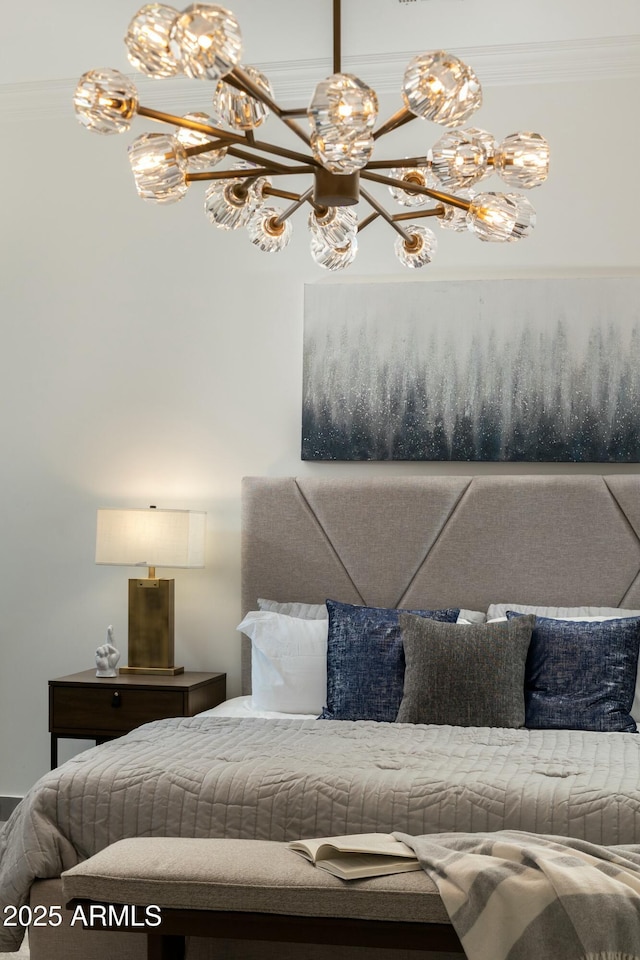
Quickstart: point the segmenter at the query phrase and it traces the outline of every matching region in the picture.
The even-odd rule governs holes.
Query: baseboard
[[[22,798],[20,797],[4,797],[0,796],[0,821],[7,820]]]

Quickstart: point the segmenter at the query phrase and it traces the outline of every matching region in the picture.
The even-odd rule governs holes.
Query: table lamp
[[[174,666],[174,580],[156,578],[156,567],[191,568],[204,567],[205,512],[158,509],[154,506],[147,509],[97,509],[96,563],[148,567],[148,576],[129,579],[128,640],[128,665],[120,668],[120,674],[175,675],[184,672],[184,667]]]

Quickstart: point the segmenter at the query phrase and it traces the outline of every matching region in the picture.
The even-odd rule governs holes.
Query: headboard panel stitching
[[[336,559],[339,563],[349,581],[352,585],[361,603],[365,603],[364,599],[329,536],[309,502],[305,496],[300,486],[299,478],[295,478],[294,482],[296,490],[310,516],[315,523]]]
[[[613,503],[622,518],[629,529],[633,534],[640,543],[640,537],[629,520],[615,493],[611,488],[605,477],[601,478]],[[640,578],[640,569],[639,569],[623,593],[617,605],[624,608],[627,598]]]
[[[632,592],[638,583],[640,583],[640,569],[633,579],[624,593],[617,606],[624,608],[630,602],[626,599]],[[630,601],[632,606],[636,606],[635,605],[634,601]]]
[[[617,508],[621,516],[628,527],[640,544],[640,537],[633,525],[630,521],[624,509],[620,503],[615,493],[605,478],[603,476],[602,480],[614,504]]]
[[[396,607],[402,607],[405,598],[410,591],[412,586],[444,532],[470,490],[473,478],[469,478],[467,485],[461,492],[444,520],[440,529],[434,538],[428,550],[427,550],[401,595],[395,604]]]

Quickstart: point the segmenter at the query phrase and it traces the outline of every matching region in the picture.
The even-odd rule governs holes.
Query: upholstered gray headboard
[[[455,606],[483,610],[491,603],[506,602],[567,606],[584,605],[640,607],[640,474],[613,476],[418,477],[363,479],[331,479],[250,477],[243,480],[242,610],[255,609],[258,596],[281,601],[323,602],[328,598],[369,605],[420,608]],[[250,692],[250,642],[243,637],[243,692]]]

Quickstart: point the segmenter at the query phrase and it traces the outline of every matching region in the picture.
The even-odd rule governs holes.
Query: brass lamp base
[[[128,660],[128,665],[120,668],[120,674],[178,675],[184,672],[184,667],[175,667],[174,660],[174,580],[149,577],[129,580]]]

